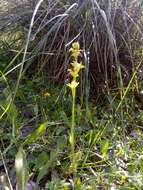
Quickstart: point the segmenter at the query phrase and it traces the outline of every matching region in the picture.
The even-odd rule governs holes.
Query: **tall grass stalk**
[[[34,22],[35,17],[38,10],[40,6],[43,1],[44,0],[39,0],[39,1],[36,6],[34,11],[33,14],[30,25],[27,37],[27,39],[24,51],[23,59],[22,60],[20,69],[18,78],[15,90],[14,96],[13,100],[15,98],[19,85],[22,75],[24,65],[27,53],[29,43],[32,30],[32,29]]]

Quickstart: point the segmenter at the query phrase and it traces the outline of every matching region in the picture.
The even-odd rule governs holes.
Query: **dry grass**
[[[128,83],[132,75],[132,73],[137,63],[141,62],[141,56],[137,56],[141,48],[142,44],[140,39],[142,38],[141,21],[141,11],[139,3],[130,1],[123,1],[122,4],[120,0],[112,1],[96,1],[90,0],[85,2],[81,1],[74,3],[71,1],[58,1],[56,0],[52,1],[48,0],[42,2],[35,14],[33,25],[31,27],[26,58],[31,60],[30,62],[26,62],[23,68],[24,73],[28,69],[37,74],[44,70],[48,73],[48,77],[52,79],[54,82],[58,82],[64,79],[66,75],[67,65],[69,61],[67,50],[73,41],[79,41],[84,51],[82,58],[86,65],[87,70],[84,75],[86,79],[82,82],[84,87],[89,85],[87,81],[90,78],[92,89],[98,90],[102,89],[107,90],[118,86],[120,88],[124,84]],[[25,31],[29,31],[30,20],[31,20],[33,11],[36,4],[34,1],[28,1],[28,5],[24,0],[24,4],[19,4],[14,12],[15,8],[10,10],[11,15],[13,15],[13,19],[6,23],[17,23],[22,25],[25,29]]]

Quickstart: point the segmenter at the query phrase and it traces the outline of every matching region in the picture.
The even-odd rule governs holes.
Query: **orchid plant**
[[[78,42],[74,42],[72,45],[72,46],[69,51],[71,54],[72,59],[73,57],[73,61],[69,64],[71,64],[71,67],[68,71],[72,77],[72,81],[66,85],[71,89],[72,95],[72,118],[70,134],[69,140],[71,147],[72,159],[72,163],[70,169],[71,167],[72,171],[76,171],[76,167],[75,158],[74,153],[75,155],[75,132],[74,134],[75,126],[75,104],[76,90],[79,84],[78,79],[80,70],[86,67],[82,64],[82,62],[79,63],[78,60],[79,57],[81,52],[80,48],[80,44]]]

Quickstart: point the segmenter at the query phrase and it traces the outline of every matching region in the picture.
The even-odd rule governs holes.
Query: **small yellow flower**
[[[69,69],[68,70],[73,78],[77,78],[79,76],[78,73],[78,72],[73,71],[75,70]]]
[[[78,58],[80,54],[80,50],[75,50],[72,48],[70,49],[72,53],[71,54],[72,57],[77,58]]]
[[[78,61],[75,61],[70,64],[74,67],[72,69],[68,69],[68,70],[73,78],[77,78],[79,75],[78,74],[80,70],[84,68],[84,64],[83,66],[82,64],[77,62]]]
[[[69,52],[71,52],[71,56],[75,58],[76,59],[79,57],[80,53],[81,49],[80,51],[80,46],[78,42],[76,42],[72,44],[72,48],[70,48]]]
[[[52,95],[48,92],[46,92],[44,94],[43,93],[44,97],[48,97]]]
[[[76,71],[77,73],[82,69],[86,67],[81,63],[76,62],[78,61],[74,61],[70,64],[73,66],[74,71]]]
[[[76,82],[74,79],[72,82],[67,84],[68,87],[72,89],[75,89],[79,84],[79,82]]]
[[[72,44],[72,48],[78,50],[80,50],[80,46],[79,42],[75,42]]]

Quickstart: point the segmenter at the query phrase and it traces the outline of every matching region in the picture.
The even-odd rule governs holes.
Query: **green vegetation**
[[[142,1],[96,0],[80,1],[76,2],[71,0],[35,1],[30,0],[22,6],[23,12],[18,5],[16,14],[13,9],[9,10],[13,16],[12,22],[10,17],[6,17],[7,21],[2,24],[5,17],[0,15],[1,20],[0,35],[0,189],[9,190],[44,190],[94,190],[99,189],[104,190],[143,190],[143,91],[142,84],[143,60]]]

